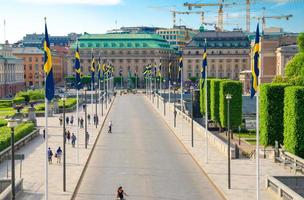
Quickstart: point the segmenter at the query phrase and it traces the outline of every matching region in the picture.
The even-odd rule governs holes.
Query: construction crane
[[[189,11],[179,11],[178,11],[173,10],[169,12],[172,12],[173,18],[173,26],[176,26],[176,14],[188,14],[186,15],[195,14],[200,14],[201,18],[201,23],[205,22],[204,21],[204,12],[202,11],[191,11],[193,12]]]
[[[223,28],[223,7],[226,6],[236,5],[236,3],[223,3],[223,0],[219,0],[219,3],[186,3],[188,2],[184,3],[185,8],[186,7],[188,7],[189,10],[192,10],[193,7],[198,8],[212,6],[217,6],[219,7],[218,12],[218,19],[217,26],[222,32]]]
[[[252,18],[257,19],[260,21],[261,19],[262,23],[262,30],[264,31],[266,27],[266,19],[284,19],[288,20],[292,17],[294,16],[290,14],[290,15],[273,16],[264,16],[266,15],[254,17]]]

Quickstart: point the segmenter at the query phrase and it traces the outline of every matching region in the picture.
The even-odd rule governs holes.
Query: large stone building
[[[175,26],[172,28],[167,28],[159,29],[155,32],[161,36],[170,43],[170,45],[177,47],[179,49],[184,48],[186,44],[187,43],[196,35],[198,31],[188,28],[185,26]]]
[[[12,96],[16,93],[24,88],[24,72],[22,59],[19,59],[12,55],[12,48],[7,44],[3,45],[0,45],[0,98]]]
[[[183,72],[183,77],[185,81],[192,77],[199,77],[201,69],[202,63],[202,57],[205,39],[207,43],[208,67],[207,66],[208,77],[227,78],[237,80],[239,79],[239,72],[250,69],[250,43],[248,37],[243,32],[239,31],[227,31],[223,32],[211,31],[205,31],[202,29],[186,46],[183,50],[184,67]]]
[[[284,46],[277,48],[276,53],[276,75],[279,75],[284,76],[285,74],[285,67],[288,62],[298,53],[298,46],[296,45],[287,45],[289,46]]]
[[[35,47],[23,47],[19,48],[14,48],[12,52],[15,56],[23,60],[24,74],[24,85],[27,87],[42,87],[44,83],[44,72],[43,68],[44,64],[44,52],[41,50]],[[56,54],[56,51],[52,51],[52,60],[53,72],[55,83],[58,83],[63,80],[63,65],[62,56]]]
[[[89,74],[91,58],[92,51],[96,60],[101,56],[101,62],[111,63],[114,67],[114,76],[119,76],[120,68],[124,77],[128,77],[130,71],[132,75],[137,72],[142,82],[143,78],[143,71],[145,66],[149,64],[157,64],[162,63],[162,74],[167,77],[169,59],[173,60],[173,66],[177,65],[176,51],[172,49],[168,42],[158,35],[156,34],[130,34],[126,33],[122,34],[117,33],[115,34],[85,34],[78,39],[81,59],[81,71],[85,74]],[[71,48],[70,57],[68,67],[68,73],[70,76],[75,74],[74,69],[74,55],[76,44],[73,44]],[[176,77],[175,73],[174,77]]]

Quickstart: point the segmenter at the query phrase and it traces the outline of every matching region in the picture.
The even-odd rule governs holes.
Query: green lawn
[[[234,135],[240,136],[242,138],[256,138],[256,134],[254,133],[234,133]]]

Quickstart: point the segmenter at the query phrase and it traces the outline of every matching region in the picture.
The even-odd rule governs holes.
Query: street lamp
[[[66,189],[66,136],[65,119],[65,107],[66,97],[64,94],[63,97],[61,99],[63,103],[63,190],[65,193]]]
[[[14,129],[17,125],[17,121],[16,120],[12,118],[13,119],[8,120],[7,128],[8,126],[11,130],[11,199],[14,200],[15,200],[15,168],[15,160],[14,141]]]
[[[230,154],[230,100],[232,99],[232,95],[230,94],[226,94],[227,106],[227,120],[228,126],[227,124],[228,132],[228,189],[231,189],[231,171]]]
[[[174,127],[176,127],[176,117],[177,113],[176,108],[176,90],[177,88],[176,87],[173,88],[174,92]],[[175,86],[176,82],[174,82],[173,85]]]
[[[96,86],[95,95],[95,126],[97,129],[97,123],[98,119],[96,118],[98,118],[97,111],[97,88]]]
[[[87,150],[87,133],[86,135],[87,131],[87,97],[86,99],[87,94],[86,96],[87,88],[85,87],[83,88],[85,93],[84,92],[85,96],[85,102],[84,107],[85,117],[84,115],[85,121],[85,147]]]
[[[191,93],[191,142],[193,148],[194,146],[194,140],[193,125],[193,99],[194,87],[191,85],[190,89]]]

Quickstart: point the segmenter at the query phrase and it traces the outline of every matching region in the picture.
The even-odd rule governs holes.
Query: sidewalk
[[[97,128],[91,124],[88,124],[88,131],[90,135],[88,148],[85,150],[84,140],[84,128],[79,129],[79,154],[79,164],[77,164],[77,142],[75,149],[67,141],[66,148],[66,192],[63,192],[63,164],[57,164],[57,159],[53,157],[53,164],[50,164],[48,169],[49,199],[63,200],[70,199],[75,188],[89,154],[90,151],[103,122],[107,112],[104,105],[104,116],[101,118],[101,109],[99,105],[98,108],[99,124]],[[25,154],[25,159],[22,163],[22,173],[24,192],[17,194],[17,199],[36,200],[44,198],[45,192],[45,157],[44,159],[45,151],[45,143],[42,135],[42,131],[45,125],[45,117],[37,118],[37,125],[41,130],[41,135],[36,138],[15,153]],[[48,143],[54,154],[59,146],[63,149],[63,127],[59,125],[59,115],[55,115],[48,118]],[[74,116],[74,126],[69,125],[65,128],[76,135],[76,127],[77,121],[76,116],[76,112],[71,113],[67,113],[66,116]],[[7,166],[7,162],[5,162],[0,164],[0,177],[6,177]],[[91,122],[93,117],[92,110],[92,106],[95,114],[95,105],[88,104],[87,112],[91,115]],[[19,179],[20,169],[20,162],[16,160],[16,178]],[[78,115],[84,117],[84,113],[80,107]],[[60,162],[63,163],[63,155]],[[10,163],[9,165],[9,177],[10,175]],[[108,105],[109,110],[110,105]]]
[[[231,160],[231,188],[229,191],[227,184],[227,176],[228,172],[227,163],[227,156],[220,152],[216,147],[211,144],[208,145],[208,163],[206,163],[206,150],[204,133],[199,133],[194,131],[194,147],[191,147],[191,127],[187,124],[177,115],[176,124],[177,125],[174,129],[173,125],[174,123],[173,106],[166,105],[166,115],[164,118],[163,109],[163,105],[161,102],[158,110],[156,100],[153,105],[149,98],[145,99],[152,105],[162,118],[166,121],[168,125],[184,146],[215,185],[228,200],[251,200],[256,199],[256,159],[235,159]],[[277,199],[271,192],[266,191],[265,184],[266,176],[268,175],[272,176],[287,175],[293,175],[295,174],[269,159],[260,159],[260,199],[265,200]]]

